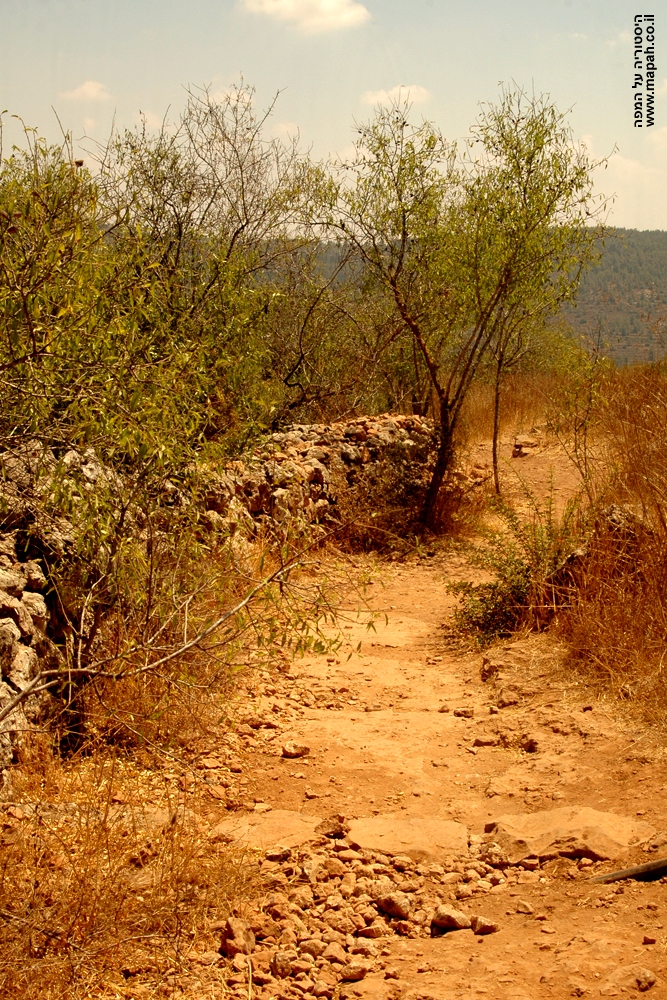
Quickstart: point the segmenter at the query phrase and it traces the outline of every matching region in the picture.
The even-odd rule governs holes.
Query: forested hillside
[[[585,273],[575,309],[567,308],[566,315],[575,328],[589,336],[595,333],[599,321],[607,353],[620,364],[653,361],[667,353],[664,324],[667,313],[667,232],[617,229],[607,241],[601,263]]]

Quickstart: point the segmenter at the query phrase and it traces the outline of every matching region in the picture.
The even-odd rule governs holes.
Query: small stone
[[[265,852],[266,860],[277,862],[283,862],[288,860],[291,855],[291,849],[288,847],[280,845],[276,845]]]
[[[516,912],[524,914],[533,914],[534,910],[530,903],[524,900],[519,900],[516,907]]]
[[[349,830],[349,826],[345,821],[344,816],[339,815],[335,815],[325,819],[316,826],[314,833],[334,839],[341,839],[345,837]]]
[[[450,709],[448,705],[444,704],[443,704],[439,707],[438,712],[441,713],[449,713]]]
[[[255,946],[255,936],[248,922],[239,918],[230,917],[226,922],[224,933],[223,947],[227,955],[232,958],[237,954],[249,955]]]
[[[378,919],[374,921],[368,926],[362,928],[357,932],[359,937],[371,939],[377,939],[391,932],[383,921]]]
[[[456,717],[465,718],[469,718],[469,719],[474,717],[474,709],[465,707],[462,707],[454,709],[453,714]]]
[[[302,958],[291,961],[292,971],[292,975],[298,975],[301,973],[310,974],[313,970],[314,961],[311,956],[304,956]]]
[[[292,969],[292,962],[290,956],[284,952],[278,951],[273,955],[271,961],[271,971],[275,977],[283,979],[290,976]]]
[[[331,942],[326,947],[321,956],[321,957],[330,962],[336,962],[340,964],[344,964],[347,962],[348,956],[340,944],[336,942]]]
[[[518,704],[521,699],[517,690],[509,688],[502,689],[497,700],[497,704],[499,708],[504,708],[513,706]]]
[[[483,656],[482,665],[480,671],[480,675],[482,682],[486,682],[499,671],[503,669],[505,665],[503,662],[497,661],[492,661],[488,656]]]
[[[481,915],[472,915],[470,919],[470,925],[474,933],[478,935],[485,935],[498,932],[500,928],[497,922]]]
[[[350,954],[361,955],[371,959],[377,956],[377,947],[371,941],[356,939],[350,949]]]
[[[299,947],[302,954],[309,954],[315,959],[319,958],[325,952],[327,945],[322,941],[318,939],[307,939],[309,940],[302,941]]]
[[[461,911],[449,906],[441,904],[436,909],[431,921],[432,927],[443,930],[460,929],[466,929],[471,927],[471,922],[468,916]]]
[[[359,981],[365,977],[369,971],[369,964],[365,961],[355,958],[342,968],[341,973],[341,978],[345,981]]]
[[[398,980],[400,977],[400,973],[398,969],[394,967],[387,967],[384,971],[384,978],[390,980],[388,979],[393,979]]]
[[[394,892],[379,896],[376,900],[377,905],[380,910],[390,916],[401,919],[408,919],[410,912],[410,901],[407,895],[401,892]]]
[[[238,953],[233,958],[232,965],[235,970],[239,972],[247,972],[249,965],[251,965],[251,961],[248,956]]]
[[[345,864],[337,858],[327,858],[323,863],[323,867],[330,877],[339,877],[345,875],[347,871]]]
[[[644,935],[642,944],[647,945],[652,945],[656,943],[656,938],[648,935]]]
[[[294,759],[307,756],[310,752],[310,747],[290,741],[282,747],[282,756],[289,759]]]
[[[339,851],[337,857],[345,862],[349,862],[359,860],[364,860],[361,854],[351,849]]]

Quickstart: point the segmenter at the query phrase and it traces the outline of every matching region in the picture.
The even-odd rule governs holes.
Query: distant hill
[[[667,232],[616,229],[614,238],[607,240],[601,263],[586,274],[582,282],[575,308],[568,307],[564,312],[564,318],[578,331],[590,337],[600,322],[607,355],[620,364],[657,360],[667,355],[667,324],[663,328],[663,337],[652,328],[660,317],[667,319]]]

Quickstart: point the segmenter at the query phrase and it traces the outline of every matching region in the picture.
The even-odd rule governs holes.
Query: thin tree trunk
[[[496,372],[494,391],[493,441],[492,442],[492,453],[493,471],[495,491],[498,496],[501,492],[499,476],[498,457],[498,449],[500,417],[501,379],[502,369],[501,362],[498,360]]]
[[[436,462],[426,494],[420,517],[420,521],[427,527],[435,531],[440,527],[439,520],[439,503],[441,487],[450,469],[454,453],[453,442],[453,428],[451,424],[449,409],[441,400],[440,405],[440,438]]]

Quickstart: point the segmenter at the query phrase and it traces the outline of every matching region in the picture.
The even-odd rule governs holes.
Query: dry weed
[[[594,502],[595,529],[589,543],[589,555],[579,564],[576,594],[567,612],[561,617],[561,628],[570,645],[576,667],[620,695],[633,700],[644,716],[663,719],[667,696],[664,680],[664,663],[667,646],[667,440],[663,429],[667,426],[667,378],[664,370],[658,366],[620,371],[611,379],[600,417],[600,439],[596,444],[598,455],[589,492]]]
[[[7,996],[65,998],[96,996],[171,995],[176,976],[185,994],[200,995],[206,978],[206,996],[224,996],[223,978],[215,963],[219,941],[212,927],[259,890],[255,860],[215,841],[200,813],[196,797],[189,796],[188,804],[161,779],[142,772],[128,761],[97,756],[62,766],[48,753],[34,754],[14,778],[16,803],[5,804],[2,815],[2,858],[0,883],[3,947],[0,956],[0,993]],[[57,798],[45,794],[58,788]]]
[[[504,383],[501,400],[501,435],[511,435],[528,431],[544,422],[549,399],[557,389],[559,378],[554,374],[535,374],[513,373],[508,375]],[[493,384],[480,382],[472,386],[465,404],[462,428],[463,441],[476,443],[493,438]]]

